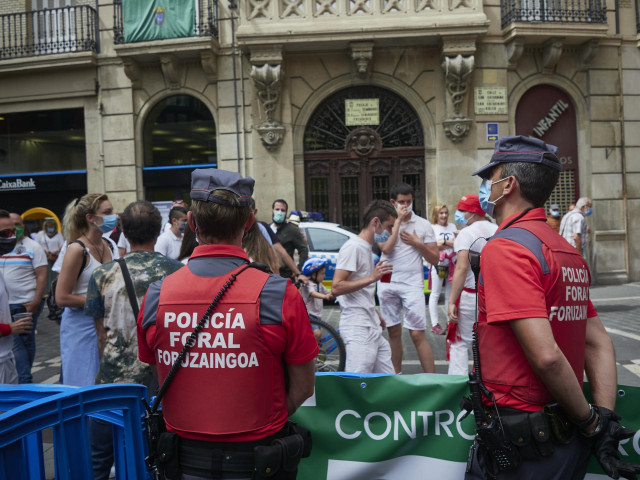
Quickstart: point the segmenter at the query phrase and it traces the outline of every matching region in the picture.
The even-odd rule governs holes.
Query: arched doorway
[[[578,164],[577,120],[575,106],[570,96],[562,90],[552,85],[538,85],[528,90],[519,101],[516,111],[516,134],[538,137],[548,143],[558,147],[558,155],[563,167],[558,183],[547,203],[547,209],[550,204],[558,204],[562,213],[567,212],[569,204],[575,203],[579,196]]]
[[[144,156],[143,179],[147,199],[152,201],[171,200],[181,198],[188,200],[190,185],[190,174],[194,168],[217,167],[217,153],[216,128],[212,114],[206,105],[198,99],[189,95],[175,95],[163,99],[151,109],[145,121],[143,133]]]
[[[359,229],[360,216],[367,203],[374,199],[388,199],[392,185],[403,182],[411,184],[415,190],[414,210],[421,216],[425,212],[424,149],[423,127],[417,114],[406,101],[396,94],[383,88],[372,86],[358,86],[343,89],[326,98],[312,114],[305,130],[304,145],[306,204],[308,210],[322,213],[326,219],[342,224],[355,230]]]

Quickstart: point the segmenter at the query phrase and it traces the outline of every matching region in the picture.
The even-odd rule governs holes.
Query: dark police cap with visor
[[[191,190],[190,195],[191,199],[201,201],[217,203],[223,205],[232,205],[227,199],[214,195],[213,192],[217,190],[225,190],[233,193],[239,197],[238,203],[242,206],[249,206],[251,203],[251,199],[255,182],[253,178],[249,177],[243,177],[238,173],[212,168],[206,169],[197,169],[192,172],[191,177]]]
[[[562,165],[558,162],[557,155],[557,147],[546,143],[540,139],[519,135],[521,136],[504,136],[497,140],[495,144],[495,149],[490,162],[472,174],[485,178],[489,175],[491,170],[497,165],[503,163],[539,163],[557,170],[562,170]]]

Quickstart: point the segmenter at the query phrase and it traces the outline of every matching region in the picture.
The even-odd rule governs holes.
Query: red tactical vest
[[[542,221],[520,221],[513,226],[500,231],[493,238],[508,238],[530,249],[539,259],[546,300],[546,307],[555,341],[569,362],[580,384],[583,380],[585,345],[590,278],[588,266],[579,252]],[[479,287],[478,341],[483,381],[495,395],[499,406],[532,411],[538,410],[553,398],[540,379],[533,371],[508,321],[487,324],[484,303],[484,286],[480,280]],[[500,268],[499,265],[488,265],[482,264],[482,268]]]
[[[267,274],[253,267],[242,272],[221,299],[210,319],[198,336],[198,342],[189,351],[162,400],[165,421],[169,429],[190,438],[212,435],[212,440],[225,440],[225,436],[251,436],[253,431],[256,439],[266,437],[280,430],[287,420],[286,398],[282,355],[285,345],[284,340],[281,346],[282,351],[272,351],[263,340],[259,314],[259,296],[268,278]],[[182,268],[164,280],[160,291],[154,347],[156,355],[159,384],[163,381],[182,348],[213,299],[234,271],[219,277],[203,278],[192,274],[188,268]],[[268,328],[283,328],[280,324]]]

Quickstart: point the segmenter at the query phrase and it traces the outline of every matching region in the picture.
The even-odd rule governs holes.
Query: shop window
[[[86,171],[86,153],[85,146],[84,113],[82,108],[57,110],[0,114],[0,168],[3,175],[28,173],[33,174],[48,172],[73,171]]]

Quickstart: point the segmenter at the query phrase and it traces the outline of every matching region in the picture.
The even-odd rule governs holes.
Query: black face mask
[[[17,242],[16,236],[11,238],[0,238],[0,255],[2,255],[6,254],[10,252],[14,249]]]

